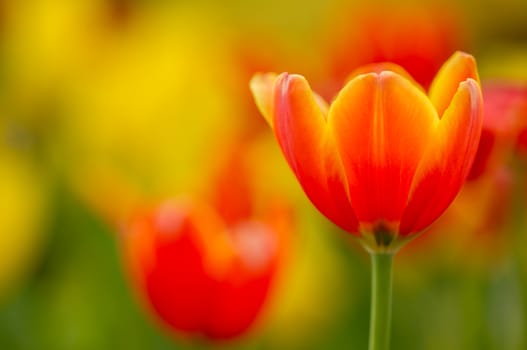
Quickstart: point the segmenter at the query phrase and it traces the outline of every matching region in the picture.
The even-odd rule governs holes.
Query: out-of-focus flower
[[[510,159],[513,152],[516,147],[520,150],[527,149],[524,138],[527,128],[527,85],[502,81],[503,82],[485,82],[482,87],[484,101],[484,114],[482,134],[475,160],[468,179],[472,180],[477,178],[485,172],[504,166]]]
[[[125,260],[134,281],[146,303],[163,322],[173,330],[194,337],[204,337],[210,340],[230,339],[239,336],[248,330],[259,316],[268,296],[273,281],[282,263],[290,230],[290,214],[279,202],[256,203],[251,190],[251,184],[240,156],[235,154],[224,163],[208,201],[184,199],[163,202],[133,217],[124,230],[123,237]]]
[[[321,89],[322,96],[331,97],[342,85],[349,73],[361,66],[372,63],[392,62],[401,66],[419,83],[427,89],[436,72],[454,51],[466,48],[465,39],[461,33],[466,33],[462,28],[455,8],[412,4],[411,6],[397,3],[397,5],[359,5],[343,7],[339,6],[335,12],[330,14],[331,22],[324,26],[329,29],[323,30],[323,45],[326,56],[328,70],[323,77],[321,83],[315,82],[314,86]]]
[[[109,193],[94,180],[103,177],[128,183],[141,194],[160,197],[170,193],[192,192],[208,181],[209,165],[202,159],[210,159],[211,149],[220,149],[239,132],[241,114],[231,78],[236,68],[230,60],[225,37],[214,25],[213,15],[190,9],[181,9],[162,4],[154,10],[140,12],[129,25],[102,47],[97,63],[89,74],[84,75],[69,92],[65,112],[70,116],[63,124],[58,137],[61,147],[57,152],[67,166],[66,172],[80,193],[97,192],[93,197],[107,198]],[[108,198],[107,203],[117,199]]]
[[[44,226],[47,211],[48,187],[46,174],[37,165],[25,151],[25,143],[24,136],[20,135],[14,126],[12,127],[3,119],[0,123],[0,302],[4,301],[24,281],[34,268],[46,238]]]
[[[519,130],[516,141],[516,149],[520,154],[527,155],[527,80],[522,85],[510,87],[509,96],[511,100],[509,106],[512,111],[510,112],[515,114],[517,119],[516,122],[516,126],[519,127]]]
[[[3,93],[6,105],[21,117],[25,118],[27,122],[44,124],[41,128],[45,128],[53,115],[49,113],[50,104],[58,104],[63,92],[77,83],[79,78],[89,73],[97,65],[102,46],[101,39],[108,34],[100,27],[106,4],[102,1],[81,0],[73,2],[65,0],[44,0],[40,1],[22,3],[14,1],[2,2],[2,59],[4,70],[3,84],[7,85],[7,89]]]
[[[135,281],[146,297],[146,301],[167,325],[180,332],[215,339],[231,338],[241,334],[252,325],[264,303],[276,265],[277,239],[274,229],[258,221],[244,221],[233,227],[226,227],[219,216],[210,208],[196,204],[167,202],[142,217],[135,218],[127,229],[125,241],[127,253],[126,257]]]
[[[467,257],[465,266],[470,266],[469,261],[478,265],[496,261],[491,257],[500,257],[504,250],[504,232],[512,221],[513,213],[513,191],[515,187],[515,174],[512,164],[521,133],[527,123],[527,88],[518,82],[504,81],[483,81],[482,86],[484,105],[482,133],[476,155],[466,183],[460,193],[445,213],[430,229],[430,233],[411,244],[405,252],[409,257],[419,251],[430,252],[425,247],[434,247],[434,251],[448,251],[449,253],[439,255],[452,257],[452,263],[456,264],[460,256]],[[473,247],[467,255],[467,246]]]
[[[447,215],[445,222],[452,226],[455,221],[467,234],[465,240],[473,241],[470,237],[477,235],[481,251],[488,252],[493,251],[498,253],[500,242],[499,233],[504,230],[512,218],[513,207],[514,173],[511,162],[515,154],[522,153],[522,136],[527,128],[527,86],[516,82],[483,82],[482,90],[484,101],[484,113],[482,133],[478,149],[468,180],[479,183],[469,183],[463,193],[452,207],[452,213]]]
[[[511,220],[512,208],[512,195],[514,187],[514,172],[503,164],[500,168],[488,169],[475,179],[466,182],[459,194],[445,213],[431,226],[426,235],[421,236],[410,244],[401,254],[403,261],[408,258],[411,265],[415,260],[415,255],[420,253],[429,254],[433,251],[443,259],[447,259],[450,264],[458,265],[460,259],[464,259],[464,266],[468,268],[479,267],[495,262],[504,252],[506,235],[503,234]],[[467,246],[473,248],[467,250]]]
[[[272,74],[254,76],[251,85],[258,106],[273,128],[284,155],[306,193],[315,206],[332,221],[347,231],[359,235],[370,250],[392,250],[401,244],[402,240],[424,229],[440,216],[458,193],[467,176],[476,152],[481,132],[482,118],[482,101],[475,61],[472,56],[458,52],[447,61],[433,80],[428,98],[401,67],[391,64],[381,64],[362,68],[344,87],[330,106],[320,97],[312,92],[306,80],[301,76],[284,73],[279,76]]]

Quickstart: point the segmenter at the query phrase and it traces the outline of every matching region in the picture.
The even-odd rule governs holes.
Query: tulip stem
[[[380,253],[371,252],[372,270],[371,299],[369,348],[369,350],[388,350],[389,346],[391,315],[392,293],[392,275],[393,253],[379,252]]]

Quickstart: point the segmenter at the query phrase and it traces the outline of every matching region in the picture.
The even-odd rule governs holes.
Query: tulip
[[[281,265],[284,249],[284,236],[289,229],[289,214],[281,205],[267,202],[266,209],[262,214],[257,212],[245,170],[237,157],[226,161],[212,189],[211,196],[204,200],[195,197],[163,201],[132,216],[124,228],[123,237],[124,258],[134,284],[147,308],[171,332],[191,338],[203,338],[208,341],[228,340],[246,334],[261,314]],[[226,192],[230,182],[230,192]]]
[[[266,299],[276,265],[277,247],[275,232],[265,224],[254,221],[248,221],[228,230],[214,211],[206,206],[195,203],[173,202],[168,201],[134,218],[126,230],[126,258],[134,281],[141,291],[147,304],[160,319],[173,330],[192,336],[201,336],[210,340],[229,339],[244,333],[255,320]]]
[[[475,62],[472,56],[458,52],[448,60],[437,75],[430,90],[429,97],[395,65],[376,65],[365,68],[369,73],[358,74],[349,81],[329,107],[320,97],[311,91],[307,82],[302,76],[284,73],[280,75],[256,75],[251,82],[253,93],[262,112],[272,126],[285,157],[307,195],[316,207],[333,222],[345,230],[363,238],[368,248],[374,250],[390,250],[396,247],[399,240],[417,234],[436,220],[455,197],[469,172],[477,148],[482,126],[482,100]]]
[[[427,96],[419,85],[400,67],[394,64],[375,64],[358,69],[330,105],[312,90],[304,77],[292,74],[258,74],[251,80],[251,88],[257,104],[272,128],[286,159],[306,194],[319,211],[340,227],[356,236],[372,255],[373,268],[370,349],[386,349],[388,345],[391,302],[392,254],[406,241],[429,226],[442,214],[458,193],[470,170],[477,149],[482,127],[482,98],[475,61],[473,56],[457,51],[442,67],[434,78]]]
[[[525,146],[524,135],[527,128],[527,85],[520,84],[508,81],[483,83],[482,90],[485,102],[484,114],[481,139],[474,163],[468,178],[470,181],[478,178],[485,172],[491,172],[507,163],[509,157],[516,147],[521,153]]]
[[[369,63],[392,62],[401,66],[410,73],[415,80],[428,89],[435,74],[445,60],[458,48],[467,46],[465,35],[470,31],[463,25],[466,21],[461,20],[460,9],[455,6],[422,4],[414,3],[410,6],[399,3],[388,5],[384,3],[380,5],[362,3],[349,6],[337,6],[328,16],[328,22],[322,29],[322,49],[326,63],[327,73],[321,80],[321,87],[317,82],[312,85],[322,90],[323,96],[338,89],[347,76],[352,70]]]

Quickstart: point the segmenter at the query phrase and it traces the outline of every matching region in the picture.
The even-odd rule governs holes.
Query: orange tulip
[[[257,105],[272,127],[285,157],[307,195],[316,207],[335,224],[360,238],[370,251],[393,251],[407,238],[423,230],[439,217],[457,195],[468,174],[476,152],[482,128],[482,99],[475,59],[470,55],[458,51],[443,65],[432,83],[428,96],[423,91],[400,66],[392,64],[379,64],[363,67],[351,78],[329,106],[321,97],[313,92],[304,77],[288,73],[256,75],[250,83]]]

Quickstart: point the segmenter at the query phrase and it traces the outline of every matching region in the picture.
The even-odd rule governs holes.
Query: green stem
[[[369,350],[388,350],[389,346],[391,315],[392,293],[392,277],[393,253],[371,253],[372,268],[371,303],[370,326]]]

